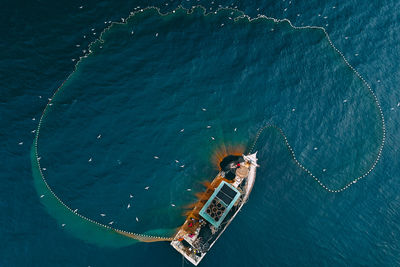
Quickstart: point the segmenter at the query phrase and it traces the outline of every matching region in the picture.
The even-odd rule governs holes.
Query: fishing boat
[[[187,218],[174,237],[170,244],[190,262],[197,266],[235,217],[248,199],[254,184],[256,176],[257,160],[257,152],[253,154],[243,155],[230,155],[224,158],[220,163],[220,171],[213,181],[208,185],[207,189],[200,197],[200,199],[189,213]]]

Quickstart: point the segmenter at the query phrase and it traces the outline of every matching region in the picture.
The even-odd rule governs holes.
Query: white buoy
[[[23,142],[20,142],[17,144],[22,145],[23,145]]]
[[[46,168],[42,168],[43,172],[44,171],[48,170]]]
[[[192,190],[189,188],[185,190],[190,191]]]
[[[209,126],[208,124],[207,129],[211,128],[210,124]]]
[[[210,138],[213,140],[215,140],[215,138],[213,137]]]
[[[156,33],[155,36],[158,37],[158,33]]]
[[[172,207],[175,207],[175,204],[171,204]]]
[[[107,215],[103,213],[101,214],[100,215],[100,216],[105,217]]]
[[[237,130],[237,128],[234,128],[235,133]]]
[[[319,148],[315,147],[314,146],[314,150],[317,150]]]
[[[202,111],[206,111],[206,109],[204,108],[202,108]]]
[[[154,156],[154,159],[159,159],[159,157],[158,156]]]

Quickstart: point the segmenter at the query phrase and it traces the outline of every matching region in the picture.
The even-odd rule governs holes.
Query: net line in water
[[[382,141],[379,147],[377,156],[373,162],[370,168],[366,172],[347,183],[343,186],[335,189],[329,187],[325,184],[307,168],[300,162],[298,160],[295,154],[294,150],[290,144],[283,130],[279,127],[273,124],[267,124],[259,129],[256,135],[255,140],[252,146],[251,145],[250,153],[253,153],[258,140],[261,134],[267,129],[273,129],[277,130],[283,139],[285,144],[287,148],[290,153],[293,160],[299,168],[300,168],[310,176],[324,189],[329,192],[334,193],[338,193],[343,191],[347,189],[371,173],[376,166],[381,157],[382,152],[384,144],[384,134],[382,140]]]
[[[298,167],[304,171],[310,176],[324,189],[329,192],[333,193],[337,193],[341,192],[345,190],[370,174],[375,168],[381,157],[385,142],[386,136],[386,128],[384,116],[382,108],[375,93],[367,82],[363,77],[348,61],[342,52],[334,45],[329,36],[325,28],[318,26],[304,26],[298,27],[293,25],[290,20],[286,19],[277,19],[262,15],[259,15],[258,18],[262,18],[270,19],[277,23],[282,22],[287,22],[292,28],[297,29],[311,29],[322,30],[330,45],[341,57],[345,63],[356,75],[363,83],[373,98],[375,104],[378,109],[381,122],[381,128],[382,128],[380,145],[379,146],[377,155],[370,167],[366,172],[355,178],[341,187],[335,189],[331,188],[326,185],[297,159],[296,155],[294,150],[290,144],[283,130],[279,127],[273,124],[267,124],[259,129],[256,135],[254,143],[251,147],[250,152],[253,152],[259,138],[263,131],[270,128],[276,129],[283,138],[286,146],[291,155],[292,158]],[[242,15],[250,21],[257,19],[257,18],[253,18],[253,19],[246,15]]]
[[[278,130],[280,134],[283,138],[286,146],[296,164],[309,175],[323,188],[329,192],[336,193],[344,191],[361,179],[367,176],[376,166],[381,156],[385,141],[386,130],[384,117],[382,109],[377,97],[367,82],[347,60],[341,51],[334,46],[325,28],[318,26],[304,26],[298,27],[293,25],[289,19],[277,19],[263,15],[252,18],[236,8],[226,7],[222,7],[215,11],[207,13],[203,6],[194,6],[189,9],[180,6],[171,12],[161,13],[159,7],[148,7],[131,12],[129,16],[121,22],[113,22],[100,33],[99,38],[89,44],[88,52],[82,56],[76,63],[73,71],[57,89],[47,103],[40,117],[38,124],[34,141],[34,152],[38,168],[41,178],[50,192],[58,201],[62,205],[75,215],[87,221],[96,225],[113,231],[119,234],[144,242],[171,241],[174,237],[166,237],[153,235],[149,235],[131,232],[109,226],[89,218],[77,212],[64,203],[61,198],[56,195],[47,181],[40,165],[40,157],[38,151],[38,143],[41,127],[45,117],[50,108],[53,104],[53,100],[59,93],[62,89],[65,83],[70,79],[72,75],[77,69],[81,60],[94,52],[90,48],[97,42],[103,43],[102,35],[116,24],[127,24],[129,18],[134,16],[147,10],[156,10],[160,16],[166,16],[176,12],[179,9],[185,10],[187,14],[191,14],[196,8],[202,9],[205,16],[211,13],[217,14],[221,10],[230,10],[240,13],[234,19],[235,22],[240,19],[246,19],[250,22],[259,19],[264,19],[271,20],[276,24],[286,22],[294,29],[309,29],[322,30],[330,45],[342,58],[346,64],[362,81],[371,94],[379,111],[382,125],[382,139],[379,147],[378,154],[368,171],[353,180],[342,187],[337,189],[333,189],[328,187],[297,160],[295,153],[282,129],[272,124],[268,124],[262,127],[257,133],[253,144],[250,149],[250,153],[253,151],[261,134],[267,129],[272,128]]]

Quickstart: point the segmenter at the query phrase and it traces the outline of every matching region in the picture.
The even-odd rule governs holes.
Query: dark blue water
[[[166,243],[141,243],[89,222],[76,215],[58,201],[45,185],[43,177],[55,194],[72,210],[102,224],[127,231],[168,237],[183,221],[184,207],[196,200],[193,193],[203,191],[200,181],[211,180],[216,173],[213,155],[226,148],[250,148],[259,128],[270,123],[280,126],[299,162],[294,161],[279,131],[269,128],[262,133],[256,144],[260,159],[256,185],[245,208],[203,261],[203,267],[226,263],[233,266],[330,265],[398,265],[400,261],[397,239],[400,232],[398,221],[398,114],[400,97],[397,91],[398,32],[397,4],[393,2],[366,3],[353,1],[345,4],[332,1],[299,3],[295,1],[267,2],[183,2],[121,3],[103,2],[63,2],[4,3],[1,50],[1,99],[3,170],[0,202],[2,207],[0,266],[54,265],[69,266],[180,266],[183,259]],[[383,130],[379,107],[368,87],[335,50],[322,30],[313,28],[294,29],[288,22],[277,22],[264,18],[251,21],[240,17],[243,13],[253,17],[262,14],[276,18],[288,18],[296,26],[314,25],[324,27],[333,43],[371,86],[382,108],[386,123],[386,142],[379,162],[370,174],[341,193],[329,193],[297,165],[304,164],[327,188],[340,189],[369,171],[379,155]],[[44,113],[37,141],[41,172],[38,168],[33,144],[40,117],[49,99],[53,98]],[[162,16],[155,8],[136,13],[123,24],[110,24],[150,4],[159,7]],[[204,16],[204,8],[197,8],[188,14],[186,9],[176,9],[180,3],[187,9],[200,3],[210,14]],[[214,13],[219,5],[239,10],[224,9]],[[87,46],[102,34],[102,42],[97,41]]]

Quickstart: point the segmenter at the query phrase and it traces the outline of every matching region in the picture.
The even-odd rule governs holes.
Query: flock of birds
[[[88,49],[81,50],[86,58],[88,52],[92,52]],[[96,36],[95,28],[91,28],[91,35]],[[131,203],[127,203],[126,209],[131,209]],[[106,217],[106,213],[100,213],[100,217]],[[104,24],[111,24],[113,21],[105,21]],[[154,159],[156,160],[160,159],[159,156],[154,155]],[[94,161],[91,156],[88,160],[89,163]],[[149,190],[151,186],[146,186],[143,190]],[[212,128],[211,124],[206,126],[207,130],[208,129]],[[19,141],[17,145],[23,145],[23,141]],[[99,134],[96,139],[100,139],[103,135]],[[179,165],[180,168],[184,168],[186,164],[181,164],[183,165]],[[115,223],[114,221],[111,221],[107,224],[111,225]],[[136,6],[138,7],[134,8],[135,11],[140,9],[140,6]],[[134,196],[130,193],[129,197],[131,200]],[[185,130],[183,127],[180,131],[182,134]],[[79,44],[74,45],[78,48],[82,46]],[[155,37],[159,37],[159,33],[155,33]],[[346,98],[342,103],[347,103],[348,101]],[[36,133],[36,130],[32,130],[31,133],[34,134]],[[215,141],[215,137],[211,136],[211,140]],[[208,111],[204,108],[201,108],[203,112]],[[79,9],[83,9],[85,6],[79,6]],[[400,102],[398,102],[396,107],[400,107]],[[41,194],[39,198],[43,198],[45,195]],[[171,206],[173,207],[177,206],[171,202]],[[135,221],[139,222],[139,218],[137,216]],[[122,18],[121,19],[122,22],[125,22],[126,19]],[[350,38],[347,36],[343,37],[347,40]],[[233,2],[232,5],[233,8],[237,9],[237,6],[233,6]],[[284,8],[283,11],[286,12],[288,8]],[[88,35],[84,35],[83,38],[86,39]],[[77,213],[79,209],[75,209],[74,212]],[[35,116],[31,121],[36,121]],[[322,17],[322,15],[318,13],[318,17]],[[325,20],[329,17],[325,16],[323,17]],[[179,164],[179,160],[175,160],[176,163]],[[189,187],[186,191],[192,191]],[[289,5],[293,2],[292,1],[288,1]],[[318,149],[317,147],[314,147],[314,151]],[[63,223],[61,226],[64,227],[66,224]],[[42,168],[43,171],[46,171],[46,168]],[[168,7],[168,2],[164,4]],[[218,8],[223,8],[220,4]],[[220,24],[222,28],[225,24]],[[357,52],[355,55],[356,56],[360,55]],[[297,109],[293,108],[292,111],[293,112]],[[326,172],[326,168],[321,171]],[[134,31],[131,31],[132,36],[134,33]],[[234,128],[235,133],[237,130],[237,128]],[[42,99],[42,96],[37,96],[41,99]],[[210,3],[214,5],[214,1]],[[332,8],[334,9],[337,7],[333,6]],[[214,8],[210,7],[209,9],[211,10]],[[257,9],[258,12],[261,9],[257,8]],[[297,14],[298,18],[301,14]],[[76,61],[76,59],[72,59],[72,61]],[[380,79],[376,82],[380,83]],[[47,100],[51,101],[51,97]],[[53,103],[49,103],[50,107]],[[394,110],[393,106],[390,110]],[[229,19],[233,19],[230,16]],[[324,25],[328,27],[328,24]],[[37,159],[40,160],[40,157]],[[198,2],[201,0],[197,0]],[[285,2],[285,0],[282,1]],[[133,12],[130,13],[133,14]],[[188,1],[190,0],[185,0]]]
[[[130,209],[131,207],[131,201],[127,204],[126,209]],[[159,156],[155,155],[152,157],[156,160],[159,160],[160,158]],[[109,221],[107,224],[112,225],[117,222],[114,221]],[[102,138],[102,134],[98,134],[96,138],[96,139],[100,139]],[[100,217],[105,217],[108,216],[104,213],[100,213]],[[90,157],[88,160],[89,163],[93,162],[93,157]],[[145,185],[144,190],[149,190],[151,186],[146,186]],[[135,197],[131,194],[129,194],[129,199],[133,199]],[[212,126],[207,124],[206,128],[208,129],[212,128]],[[170,203],[171,207],[176,207],[175,203]],[[180,168],[184,168],[186,164],[181,164],[183,165],[179,165]],[[47,170],[45,167],[41,167],[42,171],[46,171]],[[180,162],[179,160],[175,159],[175,163],[179,164]],[[192,189],[187,187],[186,191],[190,192]],[[78,210],[78,208],[72,211],[77,214]],[[208,110],[207,109],[203,108],[200,109],[204,112]],[[178,132],[182,133],[184,132],[184,128],[183,128]],[[138,217],[135,217],[136,221],[138,222],[140,221]],[[64,223],[60,226],[64,227],[67,225]],[[39,197],[42,198],[46,196],[43,194]],[[238,128],[234,128],[233,131],[236,132]],[[211,138],[212,140],[216,140],[215,139],[212,135]],[[32,133],[36,133],[36,130],[33,130]],[[23,142],[20,142],[19,145],[23,145]],[[39,156],[38,160],[42,159]],[[31,119],[35,121],[35,118]],[[49,101],[51,100],[50,98]]]

